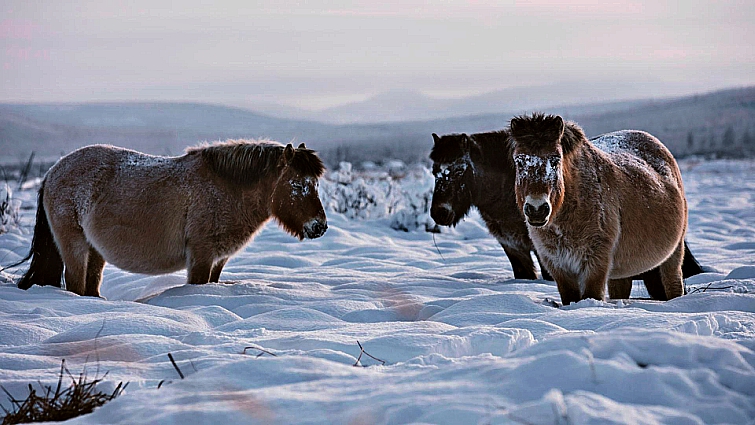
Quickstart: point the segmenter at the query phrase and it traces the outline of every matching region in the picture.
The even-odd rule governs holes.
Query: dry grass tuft
[[[24,400],[17,400],[4,388],[0,386],[8,397],[12,405],[12,412],[2,408],[5,413],[2,421],[2,425],[36,422],[63,421],[82,415],[90,413],[96,408],[101,406],[122,394],[128,384],[119,383],[113,392],[109,394],[98,391],[96,387],[106,378],[107,372],[103,377],[88,381],[84,371],[76,379],[67,368],[62,360],[59,378],[55,391],[51,386],[39,385],[42,391],[38,394],[37,390],[29,383],[29,396]],[[71,384],[63,390],[63,381],[66,376],[71,379]]]

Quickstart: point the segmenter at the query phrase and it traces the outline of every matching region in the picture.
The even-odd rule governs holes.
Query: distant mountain
[[[298,117],[305,117],[312,120],[341,124],[435,120],[461,116],[487,114],[498,114],[510,111],[562,107],[570,105],[584,105],[612,103],[616,104],[637,100],[647,99],[650,92],[654,98],[666,98],[690,92],[689,86],[669,83],[627,82],[622,83],[610,82],[562,82],[548,85],[525,87],[517,87],[461,98],[437,98],[428,96],[416,91],[405,91],[395,90],[380,94],[363,101],[351,103],[314,112],[296,111]]]
[[[236,138],[268,138],[284,142],[303,142],[320,152],[331,167],[344,160],[354,162],[399,159],[409,162],[426,159],[432,144],[431,133],[476,132],[496,130],[507,126],[511,116],[536,109],[560,114],[581,124],[589,136],[620,129],[639,129],[649,131],[658,137],[677,155],[719,153],[739,155],[755,151],[755,86],[669,99],[642,100],[566,105],[554,107],[511,108],[495,114],[464,115],[461,107],[456,117],[429,120],[340,125],[304,120],[277,118],[238,108],[194,103],[117,103],[0,105],[0,162],[22,161],[34,150],[39,158],[55,158],[80,146],[95,143],[109,143],[157,154],[180,154],[187,147],[199,142]],[[392,104],[392,93],[378,99],[387,111]],[[423,95],[414,93],[414,105],[427,101]],[[430,101],[424,107],[435,107]]]
[[[318,123],[276,118],[241,109],[214,105],[187,103],[135,103],[37,104],[0,104],[0,150],[3,156],[22,156],[34,151],[43,156],[56,155],[87,144],[104,143],[124,146],[156,154],[179,154],[186,147],[200,142],[231,138],[268,138],[287,141],[298,136],[307,140],[311,134],[324,137],[332,126]]]

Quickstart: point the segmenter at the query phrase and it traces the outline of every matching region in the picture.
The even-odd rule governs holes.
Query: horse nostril
[[[544,203],[538,208],[537,209],[537,213],[543,215],[543,216],[547,216],[549,214],[550,210],[550,206],[546,203]]]
[[[537,209],[530,204],[528,203],[527,202],[524,206],[524,211],[527,216],[530,216],[535,214],[537,210]]]

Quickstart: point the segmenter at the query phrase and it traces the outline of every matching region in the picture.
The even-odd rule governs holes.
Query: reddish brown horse
[[[454,226],[469,213],[472,206],[477,208],[489,231],[501,244],[511,264],[515,279],[537,279],[536,270],[531,254],[534,250],[522,212],[517,205],[514,188],[516,176],[508,130],[471,134],[452,134],[440,136],[433,134],[434,142],[430,157],[433,162],[433,172],[436,177],[430,214],[437,224],[445,226]],[[638,276],[634,276],[634,280],[643,280],[651,297],[660,300],[667,300],[661,281],[659,270],[655,268]],[[695,258],[685,244],[684,278],[703,272]],[[628,286],[620,287],[614,285],[608,288],[611,298],[630,298],[631,282]],[[541,270],[544,279],[553,280],[543,266],[541,261]]]
[[[631,277],[658,267],[665,295],[669,299],[683,295],[682,265],[685,249],[684,237],[687,229],[687,207],[680,171],[672,155],[659,140],[647,133],[639,131],[621,131],[588,141],[579,125],[552,115],[536,114],[512,118],[510,126],[516,175],[515,187],[517,203],[525,218],[530,235],[547,268],[554,276],[564,305],[586,298],[604,299],[607,282],[610,288],[631,288]]]
[[[134,273],[159,274],[188,269],[187,283],[199,284],[218,281],[222,269],[229,258],[244,247],[263,224],[273,217],[291,234],[301,239],[320,237],[327,229],[326,217],[318,196],[317,182],[324,170],[323,164],[314,152],[301,145],[297,148],[273,142],[238,140],[191,148],[181,157],[158,157],[107,145],[95,145],[82,148],[62,158],[49,170],[39,191],[37,217],[30,255],[25,260],[32,259],[30,268],[17,285],[26,290],[33,284],[59,286],[64,273],[66,289],[81,295],[98,296],[105,261]]]

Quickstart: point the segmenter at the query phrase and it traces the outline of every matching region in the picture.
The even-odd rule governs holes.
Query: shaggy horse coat
[[[658,267],[665,294],[668,299],[683,295],[682,264],[685,249],[684,238],[687,227],[687,207],[680,171],[672,155],[659,140],[647,133],[639,131],[625,131],[608,134],[589,142],[580,127],[557,116],[535,114],[513,118],[510,124],[517,177],[515,185],[517,204],[525,216],[530,235],[547,268],[555,278],[564,305],[586,298],[604,299],[607,280],[610,286],[621,288],[631,287],[631,277]]]
[[[88,146],[75,151],[59,160],[47,173],[38,194],[37,217],[31,251],[22,262],[32,258],[30,268],[17,285],[26,290],[33,284],[60,286],[61,276],[65,275],[66,290],[82,295],[98,296],[104,266],[107,261],[126,271],[148,274],[161,274],[187,269],[187,283],[199,284],[218,281],[222,269],[228,259],[246,245],[261,226],[273,216],[291,234],[301,239],[320,237],[327,228],[326,216],[317,194],[317,180],[325,170],[323,164],[314,152],[301,145],[297,148],[275,142],[237,140],[191,148],[181,157],[159,157],[106,145]]]
[[[452,134],[440,136],[433,134],[434,144],[430,154],[435,181],[431,210],[431,216],[438,225],[454,226],[467,214],[473,205],[477,208],[489,231],[501,244],[512,266],[514,277],[518,279],[536,279],[536,269],[530,253],[534,250],[523,215],[516,202],[515,189],[516,170],[513,161],[509,131],[505,129],[499,131],[470,134]],[[655,268],[632,278],[636,280],[643,280],[650,296],[655,299],[667,300],[661,280],[659,270]],[[682,272],[685,278],[701,273],[702,269],[686,245]],[[610,297],[616,299],[628,299],[631,292],[631,281],[623,286],[615,285],[608,286]],[[553,280],[545,268],[541,261],[541,271],[545,280]]]

